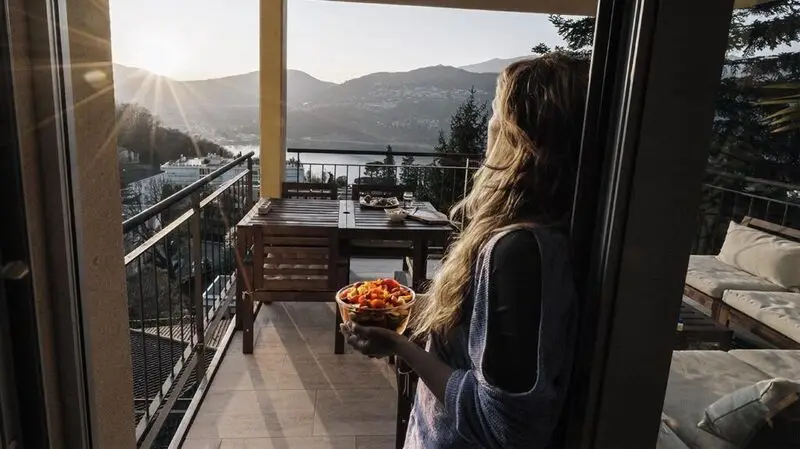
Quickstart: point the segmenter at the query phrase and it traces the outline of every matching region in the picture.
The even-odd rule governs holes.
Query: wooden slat
[[[298,276],[296,275],[304,276],[308,275],[319,276],[328,276],[329,270],[327,266],[323,268],[271,268],[265,265],[263,271],[264,276]]]
[[[328,254],[322,255],[314,254],[310,256],[297,253],[267,253],[267,257],[264,261],[265,264],[294,264],[305,263],[316,264],[321,263],[326,265],[329,258]]]
[[[355,184],[352,188],[351,199],[356,201],[359,200],[360,196],[369,194],[373,196],[394,197],[401,199],[405,189],[403,186],[398,186],[374,184]]]
[[[275,302],[333,302],[334,298],[335,292],[323,291],[315,291],[311,292],[305,291],[259,291],[254,293],[254,300],[268,303]],[[341,334],[336,331],[337,341]]]
[[[259,232],[255,232],[253,236],[254,240],[253,259],[253,289],[256,290],[264,287],[263,270],[264,250],[263,233]]]
[[[291,246],[296,247],[310,247],[303,249],[308,249],[316,247],[324,247],[328,245],[329,239],[321,237],[300,237],[278,236],[264,236],[261,233],[263,244],[273,247],[287,247]]]
[[[267,257],[266,261],[273,259],[285,258],[290,259],[294,259],[297,264],[296,260],[309,259],[323,259],[327,260],[329,257],[329,248],[311,247],[281,246],[271,246],[269,247],[265,247],[264,251],[267,251]]]
[[[763,231],[793,241],[800,242],[800,230],[798,230],[763,220],[750,217],[745,217],[742,221],[743,225]]]
[[[338,230],[329,232],[329,254],[328,252],[329,261],[327,273],[328,277],[327,290],[337,290],[339,286],[338,278],[339,280],[339,253]]]
[[[268,281],[268,291],[273,291],[277,292],[284,291],[305,291],[309,292],[318,291],[318,292],[325,291],[329,291],[328,284],[328,279],[322,280],[272,280]],[[331,292],[331,297],[334,295]]]
[[[283,198],[321,199],[336,199],[338,186],[334,183],[306,183],[284,182],[282,186],[282,193]]]

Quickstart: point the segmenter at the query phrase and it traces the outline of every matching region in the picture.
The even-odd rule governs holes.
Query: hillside
[[[480,101],[489,102],[493,96],[496,73],[475,73],[454,67],[434,66],[405,72],[389,73],[374,73],[339,84],[319,80],[301,71],[291,70],[287,71],[287,144],[291,147],[316,147],[349,149],[382,147],[390,143],[397,149],[430,149],[435,143],[439,128],[447,128],[451,114],[467,95],[470,88],[474,86]],[[249,144],[258,142],[258,72],[201,81],[177,81],[139,69],[115,65],[115,84],[117,102],[138,102],[160,117],[164,124],[227,144]]]
[[[496,58],[476,64],[461,66],[460,68],[466,71],[476,73],[499,73],[506,67],[512,63],[522,60],[534,57],[534,55],[524,55],[519,57],[504,59]]]

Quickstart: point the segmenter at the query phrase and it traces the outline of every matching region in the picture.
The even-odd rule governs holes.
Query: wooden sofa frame
[[[711,311],[711,317],[719,323],[727,327],[736,326],[745,330],[773,345],[781,349],[800,349],[800,344],[768,326],[743,313],[723,302],[721,298],[714,298],[686,284],[684,288],[684,294]],[[800,243],[800,230],[790,228],[763,220],[748,217],[744,217],[741,224],[773,235]]]

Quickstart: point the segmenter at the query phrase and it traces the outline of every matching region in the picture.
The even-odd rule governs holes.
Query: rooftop
[[[162,169],[173,167],[220,167],[233,160],[233,159],[224,158],[215,154],[211,154],[204,157],[199,157],[189,158],[182,156],[176,160],[167,162],[161,165]]]

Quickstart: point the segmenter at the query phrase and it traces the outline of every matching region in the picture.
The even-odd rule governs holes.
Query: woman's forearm
[[[437,399],[443,403],[447,384],[453,372],[452,368],[435,357],[422,348],[408,340],[402,337],[398,339],[395,350],[396,354],[406,362],[417,374]]]

